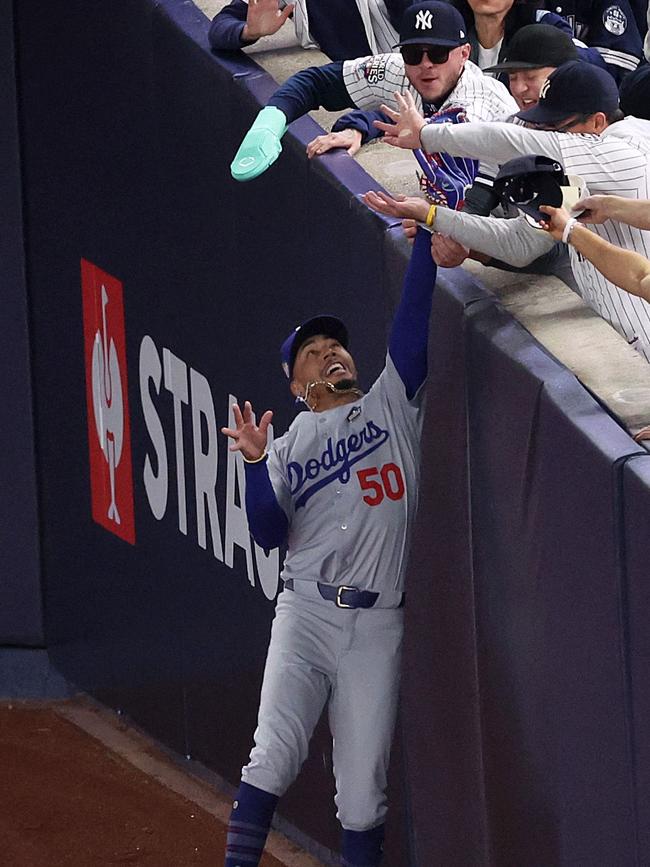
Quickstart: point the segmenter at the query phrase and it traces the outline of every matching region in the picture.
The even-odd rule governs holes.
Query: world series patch
[[[613,35],[620,36],[627,30],[627,18],[621,7],[617,5],[607,7],[603,14],[603,22],[605,29]]]
[[[369,84],[377,84],[385,79],[387,61],[386,58],[374,57],[367,62],[364,68],[364,75]]]

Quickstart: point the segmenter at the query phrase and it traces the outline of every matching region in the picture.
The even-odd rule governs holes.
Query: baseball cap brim
[[[560,111],[552,111],[539,103],[530,109],[520,111],[514,116],[527,122],[538,123],[548,123],[555,124],[567,120],[578,113],[566,110]]]
[[[395,49],[405,45],[416,44],[414,45],[423,44],[447,47],[456,47],[468,43],[469,39],[453,39],[453,40],[438,38],[434,36],[417,36],[419,37],[401,41],[394,46]]]
[[[484,74],[489,73],[509,72],[511,71],[540,69],[548,66],[548,64],[542,63],[533,63],[522,61],[516,61],[505,61],[502,63],[483,69]]]

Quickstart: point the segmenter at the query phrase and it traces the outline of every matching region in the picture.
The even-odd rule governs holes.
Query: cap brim
[[[526,70],[541,69],[549,64],[523,62],[525,61],[507,61],[490,67],[483,69],[483,73],[507,72],[517,70]]]
[[[554,124],[559,123],[570,118],[577,113],[566,110],[560,113],[553,112],[542,106],[539,103],[531,109],[523,110],[515,114],[516,117],[527,122],[540,123],[550,123]]]
[[[397,43],[394,47],[396,49],[406,45],[416,45],[423,44],[440,46],[453,48],[468,43],[469,39],[459,40],[448,40],[431,37],[420,37],[406,40]]]

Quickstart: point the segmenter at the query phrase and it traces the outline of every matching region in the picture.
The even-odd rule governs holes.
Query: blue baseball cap
[[[294,329],[283,343],[280,350],[282,367],[288,379],[293,379],[293,368],[298,351],[305,341],[314,336],[321,334],[335,339],[347,350],[349,339],[347,330],[343,322],[335,316],[323,314],[309,319]]]
[[[414,3],[405,10],[400,21],[399,32],[400,40],[395,47],[411,44],[428,44],[450,47],[457,47],[468,42],[465,22],[460,12],[449,3],[442,0],[427,0],[427,2]]]
[[[574,115],[590,115],[600,111],[610,116],[619,106],[619,96],[616,82],[609,72],[588,62],[577,60],[562,64],[550,74],[540,88],[539,103],[530,109],[518,112],[516,116],[524,121],[542,124],[558,124]]]
[[[630,72],[624,77],[620,87],[620,108],[626,116],[631,115],[640,119],[650,120],[650,65],[642,62],[635,70]]]

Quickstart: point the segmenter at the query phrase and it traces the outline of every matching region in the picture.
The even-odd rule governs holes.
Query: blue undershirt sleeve
[[[329,111],[336,111],[355,107],[345,86],[343,76],[343,61],[339,61],[318,67],[312,67],[302,70],[289,78],[269,99],[268,105],[278,107],[285,115],[289,124],[308,112],[321,107]]]
[[[402,296],[393,320],[389,343],[389,353],[397,371],[405,386],[408,400],[412,399],[426,379],[428,366],[427,351],[429,324],[432,302],[432,294],[436,279],[437,267],[431,258],[430,243],[430,234],[422,228],[418,228],[413,250],[403,286]]]
[[[241,0],[235,0],[226,6],[216,15],[211,24],[208,35],[209,44],[213,50],[234,51],[244,46],[252,43],[243,40],[241,36],[247,16],[247,5]]]
[[[280,546],[286,542],[288,531],[288,520],[284,511],[278,502],[270,478],[266,460],[258,463],[245,463],[246,489],[245,503],[250,532],[258,545],[267,551]]]
[[[362,133],[362,144],[366,143],[380,137],[383,133],[373,125],[373,121],[377,120],[387,123],[391,123],[390,118],[379,110],[370,110],[366,111],[357,109],[338,118],[332,127],[332,131],[335,132],[346,129],[356,129]]]

